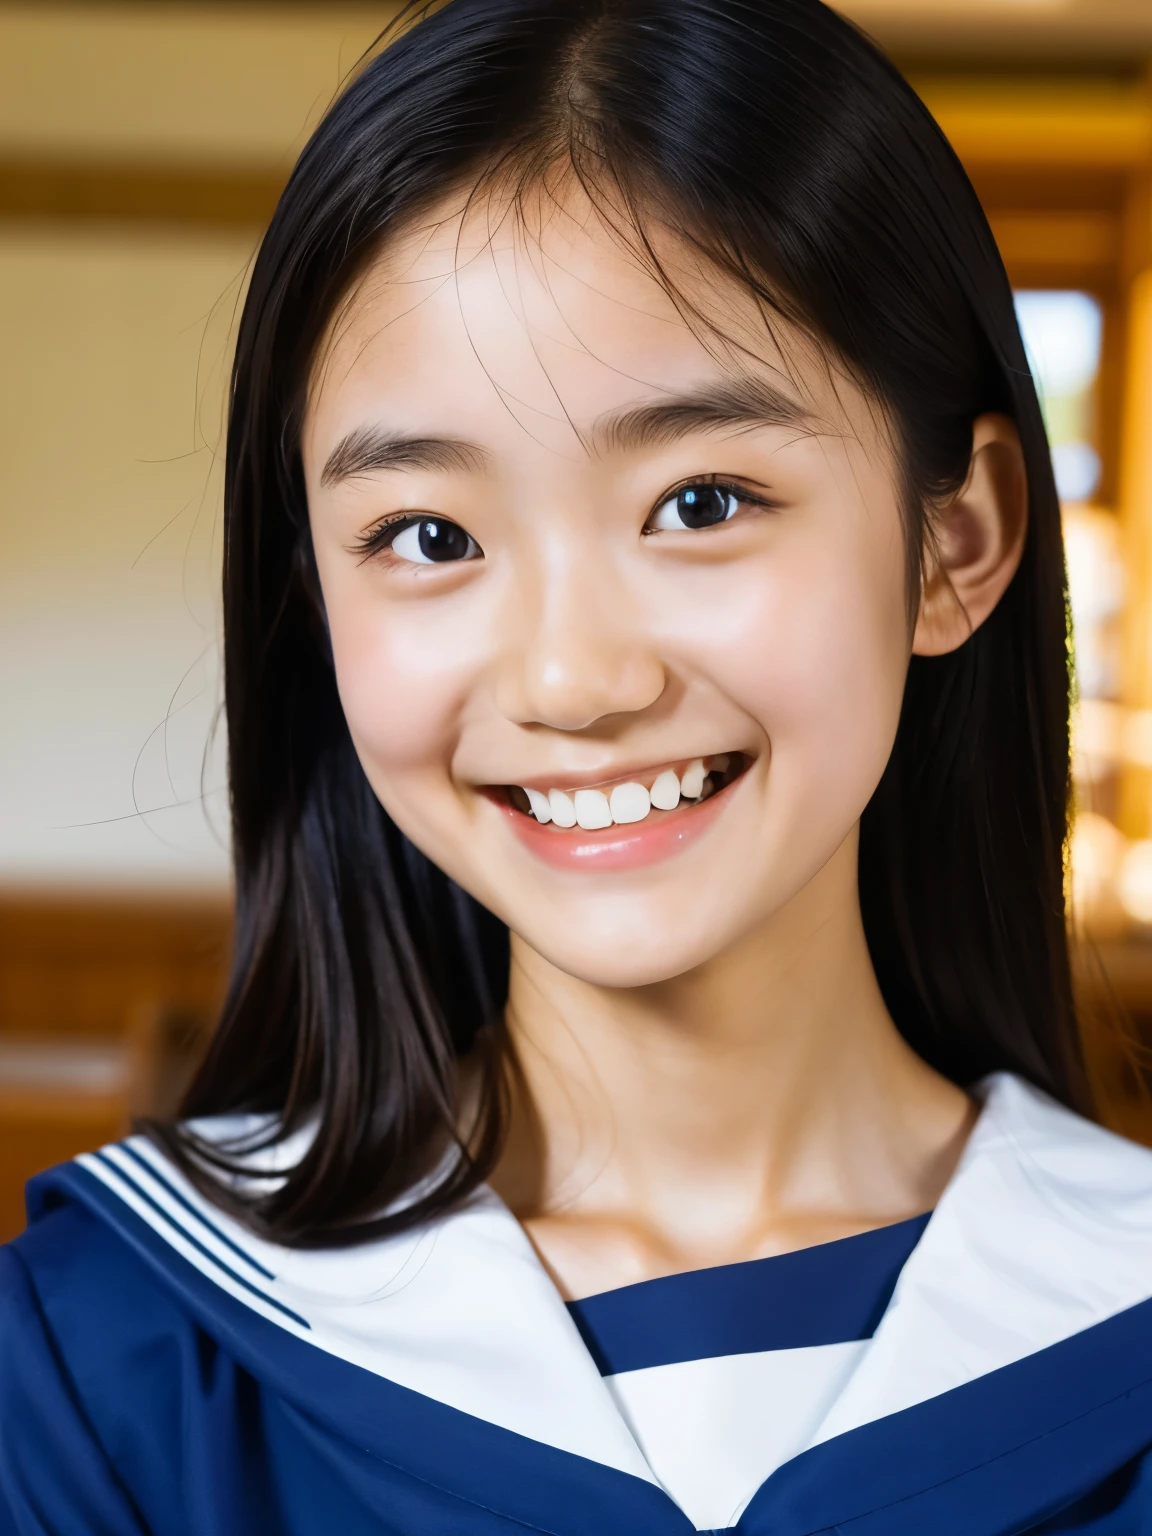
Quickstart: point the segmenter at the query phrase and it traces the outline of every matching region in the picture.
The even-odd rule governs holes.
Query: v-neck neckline
[[[565,1304],[603,1376],[728,1356],[771,1353],[869,1340],[884,1315],[901,1271],[924,1232],[930,1212],[821,1243],[759,1258],[671,1274],[619,1287]]]

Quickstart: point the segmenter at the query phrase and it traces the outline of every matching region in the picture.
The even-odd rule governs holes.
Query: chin
[[[704,930],[689,914],[670,924],[665,912],[636,912],[634,905],[628,921],[607,922],[603,912],[585,926],[575,921],[564,925],[563,931],[549,924],[550,931],[541,931],[539,923],[509,924],[513,932],[530,948],[562,972],[590,985],[610,989],[630,989],[660,984],[709,962],[736,941],[737,933]]]

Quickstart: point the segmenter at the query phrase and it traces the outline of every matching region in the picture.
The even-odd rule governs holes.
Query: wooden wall
[[[217,1010],[226,980],[230,937],[230,907],[224,898],[50,894],[0,893],[0,1242],[23,1225],[23,1185],[37,1171],[125,1133],[134,1114],[169,1109]]]
[[[0,1032],[100,1037],[119,1032],[128,1013],[141,1002],[160,1001],[195,1011],[211,1011],[217,1004],[228,961],[231,909],[225,899],[146,895],[54,895],[0,894]]]
[[[93,895],[58,896],[0,892],[0,1242],[23,1228],[23,1186],[35,1172],[126,1134],[135,1114],[170,1111],[213,1023],[226,980],[232,924],[226,899]],[[1115,943],[1077,951],[1077,972],[1090,1063],[1105,1119],[1116,1129],[1152,1145],[1152,1108],[1145,1065],[1152,1036],[1152,951],[1146,946]]]

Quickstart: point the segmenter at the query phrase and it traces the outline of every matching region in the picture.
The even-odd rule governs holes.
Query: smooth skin
[[[510,926],[513,952],[507,1023],[514,1065],[511,1137],[492,1182],[521,1222],[563,1295],[574,1298],[659,1275],[773,1254],[851,1234],[930,1210],[953,1171],[977,1113],[971,1100],[906,1047],[881,1000],[863,934],[856,875],[859,822],[893,744],[910,654],[950,651],[990,614],[1018,565],[1027,522],[1023,460],[1013,423],[994,414],[975,421],[969,479],[949,505],[938,508],[918,615],[910,622],[896,460],[885,415],[811,339],[778,321],[769,328],[749,298],[657,225],[648,231],[683,303],[676,304],[623,233],[569,186],[527,205],[447,203],[388,246],[342,307],[316,364],[302,442],[313,540],[341,699],[364,771],[389,814],[425,853]],[[591,786],[718,752],[749,762],[700,836],[669,856],[635,869],[556,868],[513,833],[507,785]],[[675,515],[678,486],[729,486],[726,521],[690,530]],[[459,558],[428,562],[419,546],[419,518],[444,526]]]

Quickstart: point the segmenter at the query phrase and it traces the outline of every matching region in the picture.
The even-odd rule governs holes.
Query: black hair
[[[182,1107],[182,1119],[248,1110],[269,1115],[268,1140],[311,1127],[309,1148],[278,1187],[254,1190],[223,1176],[244,1163],[179,1122],[150,1130],[203,1190],[267,1238],[302,1245],[349,1243],[400,1229],[453,1206],[488,1176],[499,1154],[505,1115],[499,1022],[507,991],[508,932],[401,836],[367,785],[342,714],[315,590],[299,439],[310,374],[338,306],[390,236],[447,195],[501,176],[539,177],[558,165],[603,192],[637,225],[656,215],[776,313],[802,325],[851,372],[893,425],[906,485],[911,592],[916,596],[935,505],[964,482],[978,413],[1001,410],[1016,420],[1027,468],[1029,526],[1020,568],[993,614],[951,655],[911,661],[895,749],[863,819],[858,879],[868,944],[884,998],[902,1035],[925,1060],[962,1086],[1006,1068],[1081,1109],[1088,1095],[1072,997],[1064,911],[1064,855],[1069,797],[1069,650],[1059,509],[1041,415],[1014,314],[1011,289],[981,208],[958,160],[914,91],[867,37],[816,0],[453,0],[407,23],[338,98],[301,154],[260,248],[242,314],[232,380],[225,489],[225,665],[236,888],[235,951],[231,983],[217,1031]],[[458,1131],[457,1060],[468,1052],[483,1060],[473,1132]]]

